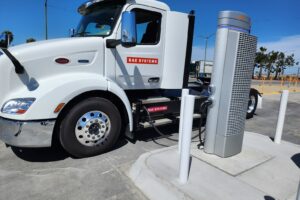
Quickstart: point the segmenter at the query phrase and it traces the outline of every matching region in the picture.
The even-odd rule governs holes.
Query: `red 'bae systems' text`
[[[157,65],[158,63],[158,59],[156,58],[149,58],[133,57],[127,57],[127,63],[130,64],[150,64]]]
[[[159,112],[166,111],[168,110],[168,106],[155,106],[157,107],[153,107],[147,108],[148,112],[151,113]]]

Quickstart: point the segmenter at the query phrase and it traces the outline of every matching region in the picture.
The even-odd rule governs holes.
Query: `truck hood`
[[[7,56],[4,54],[0,55],[0,109],[5,101],[9,100],[12,98],[24,98],[20,92],[25,90],[30,91],[36,91],[41,83],[42,84],[43,80],[54,76],[77,72],[94,73],[103,74],[103,55],[104,43],[103,38],[95,37],[89,37],[87,38],[71,38],[59,39],[37,42],[12,47],[8,49],[13,56],[18,60],[25,69],[25,74],[16,74],[14,66]],[[59,64],[54,61],[58,58],[65,58],[69,60],[69,63],[65,64]]]
[[[28,63],[28,62],[50,57],[67,55],[71,53],[74,53],[90,51],[96,51],[103,42],[103,38],[95,37],[83,38],[77,37],[79,38],[68,38],[49,40],[24,44],[16,46],[9,48],[9,51],[23,64]]]

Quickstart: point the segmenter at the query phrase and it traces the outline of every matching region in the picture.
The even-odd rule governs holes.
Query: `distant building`
[[[211,78],[213,66],[213,61],[205,61],[205,62],[203,61],[205,60],[195,61],[196,65],[197,73],[200,78]]]

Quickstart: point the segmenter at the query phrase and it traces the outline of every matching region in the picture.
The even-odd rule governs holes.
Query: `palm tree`
[[[255,71],[255,67],[259,68],[259,74],[258,78],[261,79],[262,73],[263,68],[264,68],[268,71],[267,78],[268,79],[269,79],[271,74],[275,72],[275,76],[274,79],[278,79],[278,75],[281,73],[282,76],[286,67],[289,67],[300,64],[298,63],[300,62],[296,62],[294,58],[294,54],[286,56],[283,52],[273,51],[269,52],[271,53],[266,54],[267,49],[264,47],[260,47],[259,52],[256,53],[255,64],[254,69]]]
[[[280,74],[283,70],[285,63],[285,54],[282,52],[281,51],[278,55],[277,59],[275,63],[276,68],[275,69],[275,75],[274,79],[277,80],[278,78],[279,72]]]
[[[8,46],[13,42],[14,38],[14,36],[12,32],[8,30],[4,31],[3,34],[5,34],[5,39],[7,42]]]
[[[275,69],[275,78],[273,78],[277,80],[278,78],[279,73],[281,73],[282,76],[284,72],[284,71],[287,67],[291,67],[295,65],[298,65],[298,61],[297,63],[294,58],[294,54],[286,56],[283,52],[279,52],[281,53],[278,53],[277,59],[275,63],[276,68]]]
[[[282,67],[282,76],[283,74],[283,73],[286,68],[287,67],[291,67],[299,64],[299,62],[296,62],[294,56],[294,54],[293,54],[286,56],[286,57],[284,61],[284,65]]]
[[[36,42],[36,39],[32,38],[28,38],[26,41],[26,43],[29,43]]]
[[[267,63],[266,68],[268,72],[267,77],[267,79],[270,79],[271,72],[272,73],[275,71],[274,66],[274,65],[277,61],[278,59],[279,53],[280,52],[276,51],[277,52],[273,51],[269,53],[267,57]]]
[[[260,47],[259,49],[260,51],[256,53],[255,64],[254,69],[255,71],[255,67],[259,68],[259,74],[258,78],[261,79],[262,73],[262,71],[266,64],[267,60],[267,53],[266,55],[267,48],[263,47]]]
[[[7,43],[5,41],[5,35],[2,33],[0,36],[0,48],[6,48],[7,47]]]
[[[5,36],[4,37],[1,41],[0,39],[0,46],[4,48],[8,48],[9,45],[13,42],[14,38],[13,33],[11,31],[7,30],[5,31],[3,31],[1,35]]]

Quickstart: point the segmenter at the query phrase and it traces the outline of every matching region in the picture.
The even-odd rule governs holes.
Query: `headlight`
[[[28,110],[35,100],[35,98],[22,98],[18,99],[13,99],[6,102],[3,106],[1,110],[2,113],[11,114],[20,115],[24,114]]]

